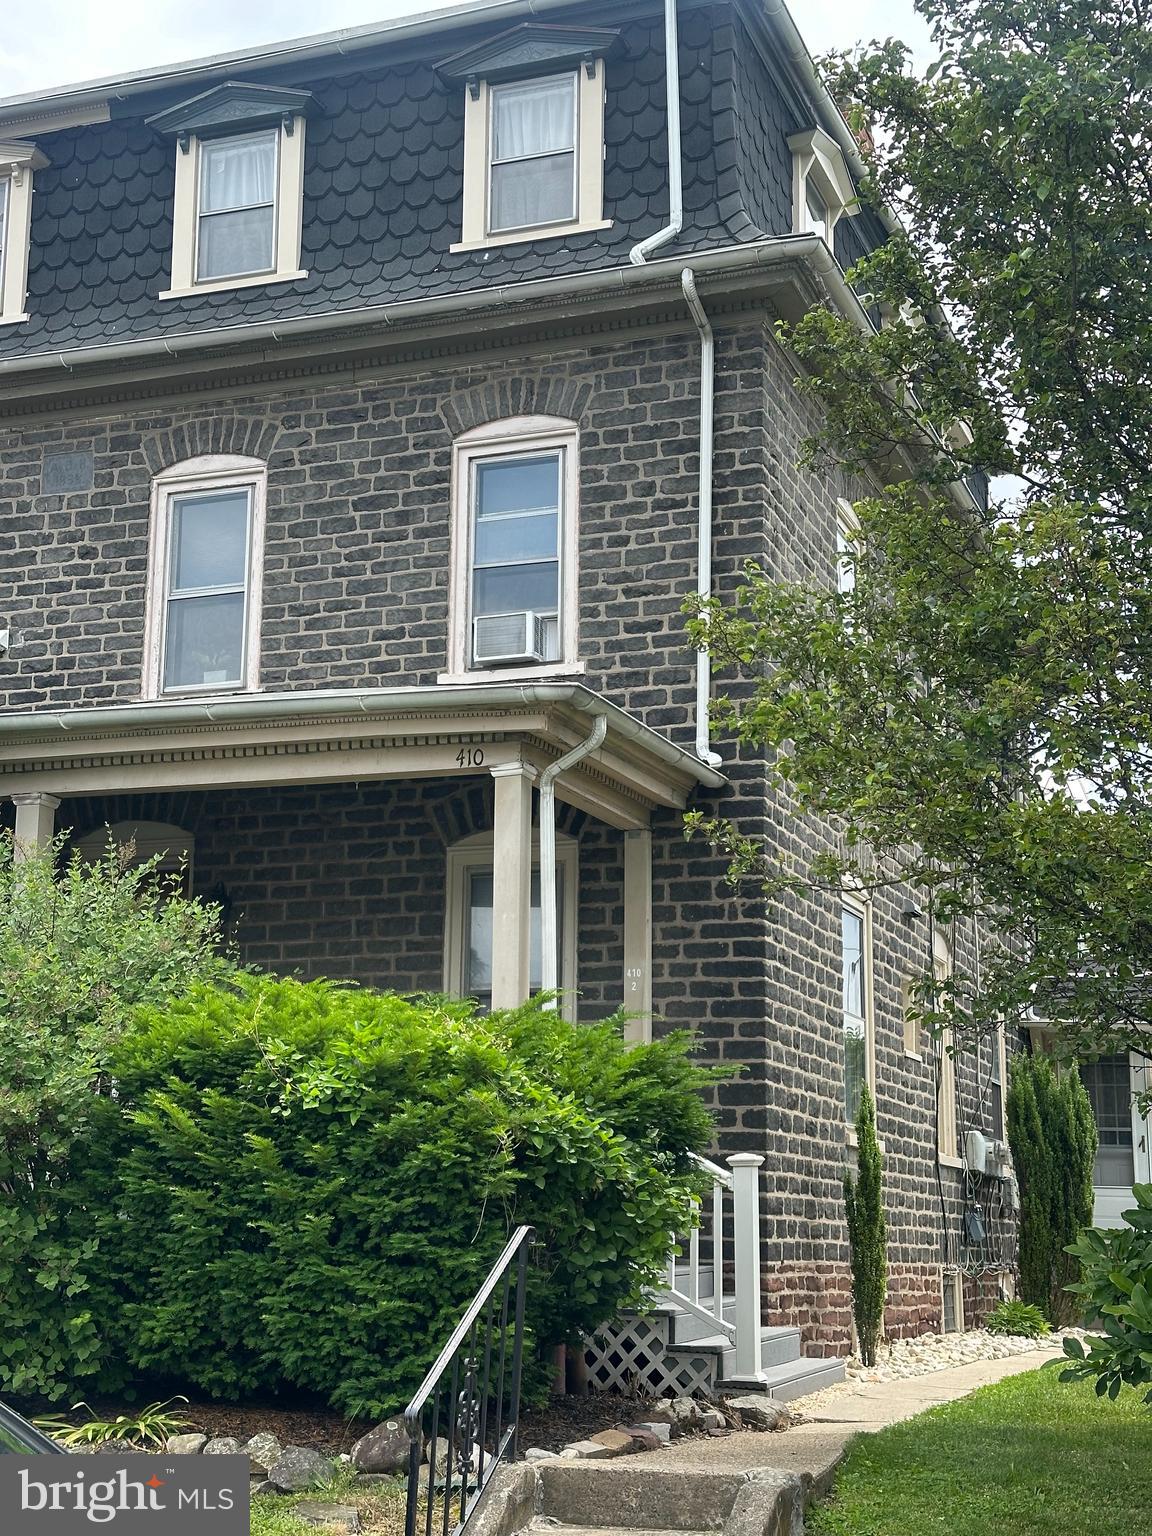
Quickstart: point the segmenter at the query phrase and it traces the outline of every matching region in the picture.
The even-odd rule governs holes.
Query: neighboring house
[[[1133,1208],[1132,1184],[1152,1182],[1152,1116],[1140,1114],[1139,1101],[1149,1088],[1149,1062],[1134,1052],[1105,1056],[1079,1067],[1080,1076],[1088,1094],[1097,1124],[1098,1146],[1093,1178],[1095,1193],[1094,1225],[1109,1229],[1123,1226],[1123,1212]]]
[[[3,572],[0,745],[8,819],[25,848],[64,831],[90,857],[113,835],[187,870],[190,890],[221,905],[243,957],[264,967],[406,990],[449,989],[508,1006],[555,975],[580,1019],[632,1009],[632,1034],[688,1026],[733,1079],[716,1091],[719,1152],[764,1155],[764,1317],[843,1351],[852,1326],[841,1179],[861,1082],[874,1086],[888,1178],[892,1334],[965,1326],[1009,1283],[1012,1184],[966,1162],[969,1130],[1003,1139],[1004,1042],[956,1061],[905,1018],[908,978],[972,958],[972,932],[937,933],[904,891],[795,898],[778,910],[726,886],[724,860],[682,834],[686,806],[724,815],[800,859],[836,845],[836,834],[770,791],[757,755],[707,735],[708,666],[686,644],[683,602],[700,588],[731,599],[748,557],[782,577],[842,581],[855,483],[796,463],[816,419],[774,328],[824,299],[868,322],[842,272],[886,230],[853,200],[861,166],[854,140],[781,6],[756,0],[681,3],[672,127],[666,102],[666,13],[657,0],[570,4],[503,0],[0,103],[0,568]],[[556,780],[555,911],[547,895],[549,766],[585,744]]]

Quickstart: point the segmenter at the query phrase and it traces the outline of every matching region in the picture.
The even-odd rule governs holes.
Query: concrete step
[[[845,1361],[837,1357],[805,1357],[788,1363],[768,1366],[761,1370],[755,1383],[742,1383],[729,1377],[727,1373],[735,1368],[734,1350],[730,1358],[726,1358],[720,1384],[721,1388],[738,1386],[744,1391],[762,1391],[777,1401],[790,1401],[845,1380]]]
[[[692,1469],[644,1466],[644,1456],[592,1462],[553,1459],[531,1464],[537,1481],[535,1516],[528,1529],[538,1536],[549,1530],[588,1536],[589,1531],[670,1536],[693,1536],[722,1529],[747,1479],[747,1473],[727,1471],[700,1473]],[[755,1530],[772,1529],[766,1522]]]
[[[761,1365],[766,1368],[800,1361],[802,1354],[802,1341],[799,1329],[764,1326],[761,1330]],[[733,1351],[733,1340],[726,1334],[702,1332],[700,1336],[690,1332],[685,1338],[678,1318],[672,1327],[670,1349],[684,1352],[705,1352],[716,1351],[725,1355]]]
[[[537,1516],[524,1530],[525,1536],[707,1536],[702,1532],[669,1531],[665,1529],[591,1525],[577,1525],[561,1524],[546,1516]]]

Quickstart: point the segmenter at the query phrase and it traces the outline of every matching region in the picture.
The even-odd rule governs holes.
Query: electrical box
[[[989,1145],[983,1134],[976,1130],[970,1130],[967,1134],[965,1142],[965,1154],[966,1162],[970,1171],[984,1176],[988,1171]]]

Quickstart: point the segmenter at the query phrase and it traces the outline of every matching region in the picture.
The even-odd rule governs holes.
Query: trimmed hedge
[[[467,1005],[269,978],[244,977],[226,988],[196,987],[187,998],[142,1012],[114,1053],[118,1099],[102,1101],[73,1194],[73,1239],[98,1245],[88,1267],[89,1299],[106,1347],[105,1386],[133,1377],[162,1378],[221,1397],[294,1388],[319,1393],[340,1410],[378,1413],[395,1409],[411,1392],[516,1223],[531,1222],[540,1241],[529,1297],[529,1323],[541,1346],[576,1337],[636,1298],[666,1259],[670,1230],[683,1230],[696,1181],[687,1154],[708,1144],[711,1120],[698,1091],[710,1076],[692,1063],[682,1034],[629,1050],[616,1020],[577,1028],[537,1003],[481,1017]]]

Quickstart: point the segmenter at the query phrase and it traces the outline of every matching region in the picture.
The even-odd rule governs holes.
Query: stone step
[[[686,1536],[722,1529],[747,1479],[745,1472],[699,1472],[695,1469],[645,1466],[644,1456],[593,1462],[552,1459],[532,1464],[537,1481],[536,1514],[529,1528],[537,1536],[548,1530],[586,1533],[590,1530],[622,1532],[629,1536],[656,1532]]]
[[[670,1531],[666,1529],[625,1527],[596,1525],[580,1525],[562,1524],[544,1516],[536,1516],[529,1525],[523,1528],[522,1536],[707,1536],[702,1532]]]

